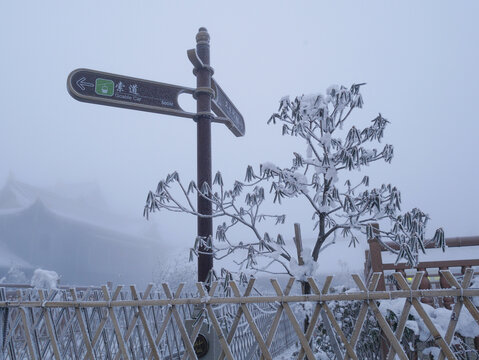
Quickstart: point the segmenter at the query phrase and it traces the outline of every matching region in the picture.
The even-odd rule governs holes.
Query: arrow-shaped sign
[[[208,184],[211,188],[211,122],[217,122],[224,123],[237,136],[243,136],[245,132],[245,124],[242,115],[225,93],[212,77],[213,71],[209,61],[210,48],[209,43],[210,36],[205,28],[201,27],[196,36],[196,48],[187,51],[188,57],[193,64],[197,85],[196,89],[145,80],[86,69],[76,69],[69,74],[67,81],[67,89],[71,96],[80,101],[130,109],[146,111],[195,119],[197,128],[197,185]],[[212,237],[212,211],[211,202],[202,195],[198,193],[198,225],[197,230],[198,237],[206,239]],[[200,246],[198,260],[198,281],[205,282],[212,268],[213,262],[213,255],[208,247]],[[186,112],[179,105],[178,98],[181,93],[191,94],[197,101],[197,113]]]
[[[158,113],[190,118],[194,118],[197,114],[184,111],[180,106],[177,99],[181,93],[193,94],[195,89],[191,88],[146,80],[87,69],[76,69],[69,74],[67,81],[67,88],[71,96],[80,101],[111,106]]]
[[[94,87],[94,84],[86,82],[86,78],[85,77],[81,77],[76,83],[76,84],[83,92],[85,89],[85,87]]]
[[[211,121],[224,123],[237,137],[245,135],[245,125],[243,117],[239,111],[214,79],[212,79],[212,86],[215,93],[215,97],[212,101],[212,111],[219,117]]]
[[[243,117],[239,111],[214,79],[211,79],[211,85],[215,93],[215,97],[211,103],[213,111],[218,117],[211,120],[214,122],[224,123],[237,137],[245,135],[245,125]],[[205,66],[199,57],[195,49],[187,50],[187,56],[196,69],[208,67],[211,71],[211,67]]]

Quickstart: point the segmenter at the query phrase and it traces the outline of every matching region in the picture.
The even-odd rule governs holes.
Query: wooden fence
[[[138,292],[134,286],[126,289],[120,286],[112,289],[107,286],[69,289],[65,287],[49,291],[33,288],[27,285],[4,285],[0,290],[0,359],[150,359],[154,358],[169,359],[185,359],[192,345],[184,339],[186,329],[185,320],[193,318],[195,306],[203,309],[205,297],[182,296],[183,284],[173,294],[168,285],[163,283],[161,292],[150,284],[144,292]],[[259,358],[256,339],[245,317],[235,321],[235,315],[239,308],[238,304],[232,303],[212,304],[213,311],[222,332],[229,332],[233,323],[236,329],[234,338],[229,340],[230,352],[235,359],[245,360]],[[286,317],[282,317],[277,325],[277,332],[271,342],[271,353],[276,356],[295,343],[294,329]],[[272,323],[276,308],[267,303],[261,303],[248,305],[249,311],[260,333],[267,332]],[[202,314],[202,319],[211,325],[209,314]],[[247,289],[247,294],[253,290],[254,280]]]
[[[327,315],[321,318],[333,332],[332,337],[340,343],[335,355],[340,359],[358,359],[357,346],[361,333],[371,331],[362,327],[367,317],[373,316],[390,344],[386,358],[407,360],[408,350],[403,338],[410,311],[414,308],[429,331],[436,346],[440,351],[440,358],[457,359],[452,342],[459,317],[463,311],[468,311],[479,325],[479,312],[471,299],[479,294],[479,289],[470,289],[473,270],[467,269],[461,283],[447,270],[441,272],[452,288],[422,290],[418,289],[425,272],[417,272],[410,285],[401,273],[393,274],[400,290],[388,291],[377,291],[381,273],[373,273],[367,287],[358,275],[351,275],[360,290],[351,292],[330,293],[332,277],[327,277],[321,289],[314,279],[308,279],[313,295],[291,295],[294,279],[290,278],[283,290],[276,280],[271,280],[274,295],[260,296],[251,295],[255,279],[251,279],[243,293],[234,281],[230,283],[231,295],[219,294],[218,283],[213,283],[208,293],[201,284],[197,284],[198,296],[181,298],[182,285],[173,293],[167,284],[162,285],[163,293],[152,291],[151,285],[141,294],[132,286],[127,293],[120,287],[109,289],[105,286],[100,290],[76,290],[62,291],[24,290],[8,291],[3,288],[0,303],[2,326],[2,354],[5,359],[161,359],[176,357],[182,359],[197,359],[193,342],[204,322],[208,322],[218,338],[222,349],[219,359],[241,359],[244,353],[236,350],[235,341],[248,331],[252,333],[257,348],[248,352],[251,358],[272,359],[286,347],[290,346],[284,338],[288,331],[281,333],[281,328],[287,328],[287,324],[294,330],[295,340],[300,346],[294,358],[315,360],[315,351],[312,340],[322,311]],[[442,335],[419,300],[425,297],[451,297],[456,298],[446,333]],[[347,335],[329,306],[336,301],[360,302],[360,309],[352,332]],[[390,325],[378,308],[378,302],[405,298],[401,313],[396,324]],[[304,331],[294,311],[295,304],[308,304],[312,306],[308,328]],[[201,309],[198,321],[189,333],[185,326],[186,308]],[[176,351],[171,349],[175,340],[178,344]]]
[[[421,289],[440,288],[446,288],[450,286],[441,274],[439,270],[452,270],[459,268],[460,272],[454,270],[454,275],[464,275],[466,269],[469,268],[479,267],[479,236],[471,236],[469,237],[457,237],[445,239],[447,247],[451,248],[460,247],[470,247],[471,254],[476,254],[477,259],[441,260],[420,262],[413,268],[402,262],[397,264],[383,262],[382,253],[389,251],[376,239],[372,239],[368,240],[369,248],[365,253],[365,258],[364,271],[366,279],[370,278],[374,272],[381,272],[383,275],[378,286],[378,290],[383,290],[397,288],[393,280],[393,276],[387,276],[394,272],[400,272],[406,277],[406,271],[413,270],[423,271],[425,274],[419,288]],[[393,242],[386,242],[387,246],[395,250],[399,249],[398,245]],[[435,247],[435,244],[430,243],[425,247],[430,249]],[[449,309],[447,299],[444,305]]]
[[[479,236],[471,236],[467,237],[455,237],[444,239],[448,248],[466,247],[470,247],[470,253],[478,255],[476,259],[441,260],[423,261],[419,262],[414,268],[403,262],[397,263],[388,263],[383,261],[382,253],[389,251],[375,238],[368,240],[369,248],[365,253],[365,259],[364,270],[365,278],[369,279],[373,273],[378,272],[382,273],[377,290],[392,290],[398,287],[394,277],[394,273],[401,273],[406,279],[411,279],[416,271],[422,271],[424,275],[419,285],[419,289],[447,288],[451,287],[450,283],[445,278],[442,272],[445,270],[451,271],[455,277],[463,277],[467,269],[472,269],[474,274],[478,274],[479,260]],[[454,302],[453,297],[440,297],[436,298],[428,297],[424,297],[420,301],[431,306],[451,309]],[[386,242],[387,246],[395,250],[399,249],[398,244],[391,242]],[[474,338],[474,347],[479,350],[479,337]],[[431,249],[435,247],[435,243],[428,243],[425,248]]]

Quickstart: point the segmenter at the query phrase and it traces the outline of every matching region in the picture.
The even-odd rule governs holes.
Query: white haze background
[[[86,182],[98,184],[112,211],[141,221],[145,197],[168,172],[178,170],[183,180],[196,179],[196,127],[192,120],[82,103],[71,98],[66,90],[66,77],[73,69],[81,67],[192,87],[196,82],[185,50],[195,46],[195,34],[200,26],[206,26],[211,36],[211,60],[216,79],[243,114],[246,124],[246,136],[238,139],[222,124],[213,124],[213,170],[222,170],[226,184],[236,178],[243,179],[246,166],[271,161],[279,165],[289,165],[292,151],[305,151],[302,144],[281,137],[280,128],[266,125],[269,116],[277,109],[280,97],[322,92],[331,84],[368,83],[362,90],[366,106],[352,119],[371,120],[380,112],[390,121],[384,142],[394,144],[395,154],[392,165],[374,164],[364,172],[370,175],[372,185],[392,182],[401,189],[404,209],[419,207],[431,216],[430,233],[437,227],[443,227],[447,237],[478,235],[477,206],[479,202],[477,155],[478,120],[477,107],[479,25],[477,21],[478,2],[414,1],[395,2],[267,1],[260,2],[188,1],[88,1],[76,2],[54,1],[11,1],[0,4],[0,184],[5,182],[10,172],[22,181],[42,187]],[[157,240],[167,255],[192,245],[196,231],[195,218],[174,214],[162,213],[152,217],[158,228]],[[293,235],[293,222],[301,222],[304,238],[313,237],[310,209],[299,201],[285,201],[284,212],[290,214],[285,232],[287,242]],[[362,266],[363,251],[339,252],[330,246],[329,264],[355,259],[358,268]],[[192,101],[184,100],[185,107],[191,109]]]

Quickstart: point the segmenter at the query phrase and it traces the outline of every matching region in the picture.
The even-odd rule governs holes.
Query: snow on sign
[[[171,115],[189,118],[194,118],[197,114],[184,111],[180,106],[178,102],[178,96],[182,93],[193,94],[195,89],[180,86],[145,80],[102,72],[86,69],[76,69],[69,74],[67,81],[67,87],[70,94],[75,99],[80,101],[111,106]]]
[[[219,122],[223,123],[237,136],[243,136],[245,133],[245,125],[243,117],[241,114],[221,88],[213,78],[212,81],[212,86],[215,93],[215,97],[212,101],[212,111],[219,117],[212,120],[215,122]]]

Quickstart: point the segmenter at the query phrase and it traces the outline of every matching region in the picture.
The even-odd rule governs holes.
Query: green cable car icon
[[[114,92],[114,82],[111,80],[99,78],[97,78],[95,82],[95,93],[99,95],[106,96],[113,96]]]

